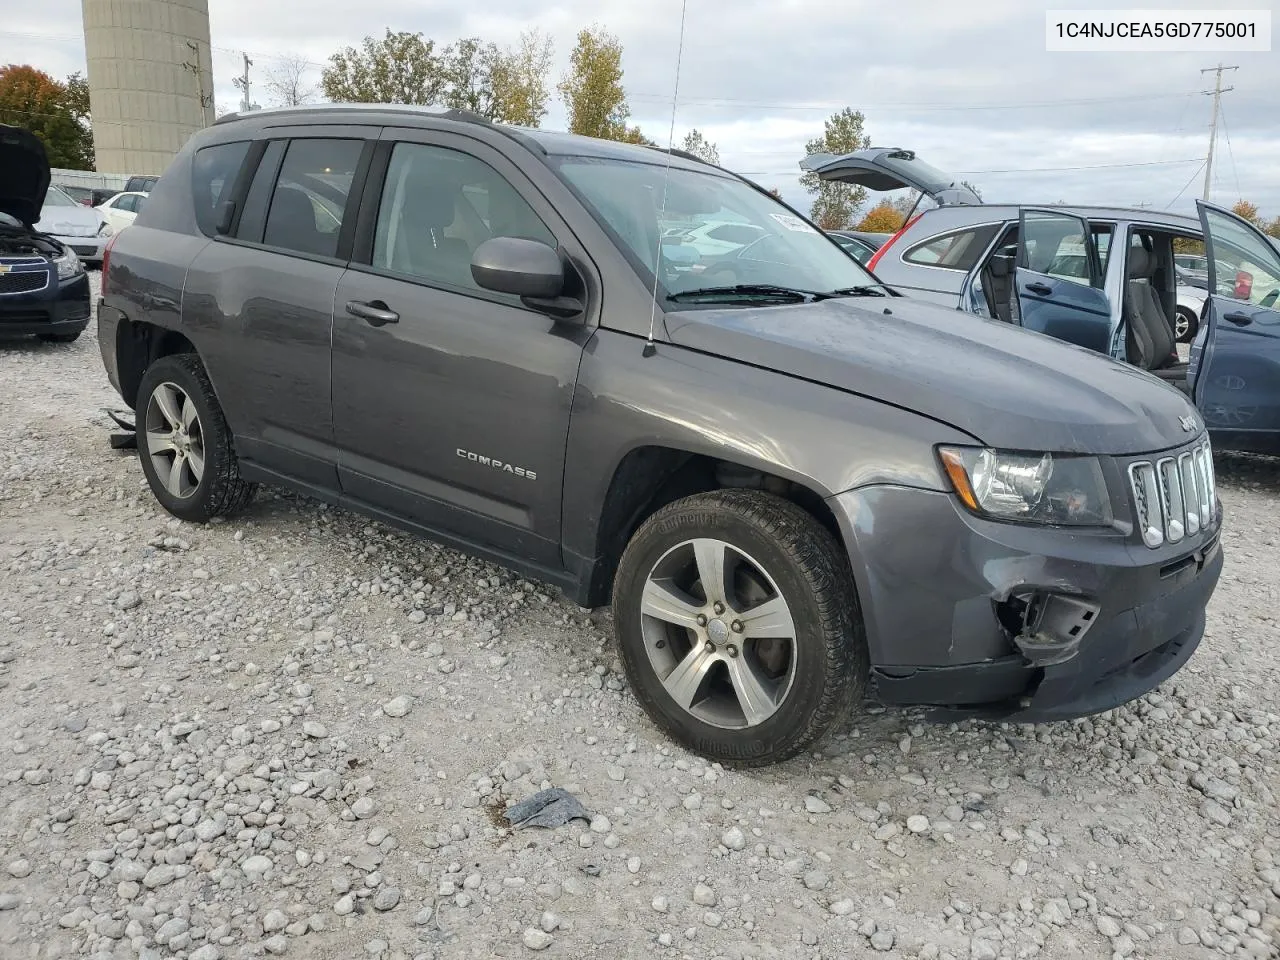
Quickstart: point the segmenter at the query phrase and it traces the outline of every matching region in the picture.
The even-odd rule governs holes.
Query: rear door
[[[814,154],[802,159],[801,169],[816,174],[820,180],[845,183],[877,192],[913,188],[940,205],[981,204],[981,199],[970,186],[919,159],[914,151],[893,147],[877,147],[842,155]]]
[[[1197,200],[1208,255],[1209,295],[1194,368],[1191,372],[1194,398],[1208,427],[1233,447],[1270,452],[1280,450],[1280,252],[1256,227],[1225,209]]]
[[[1019,238],[1010,319],[1026,328],[1103,353],[1109,353],[1111,348],[1111,304],[1103,289],[1103,272],[1095,238],[1087,220],[1076,215],[1049,209],[1024,208],[1020,211]]]
[[[197,334],[226,414],[236,434],[237,452],[246,462],[274,474],[287,476],[319,493],[338,490],[332,416],[331,341],[334,298],[349,255],[361,178],[380,128],[336,125],[279,128],[257,145],[260,157],[236,221],[201,252],[190,267],[183,299],[184,318]]]

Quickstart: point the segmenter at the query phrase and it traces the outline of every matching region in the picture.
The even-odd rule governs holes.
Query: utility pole
[[[253,109],[250,94],[250,85],[249,70],[253,62],[247,55],[242,53],[244,71],[242,75],[233,79],[234,85],[243,90],[242,112],[248,112]]]
[[[188,61],[183,65],[191,71],[195,79],[197,92],[201,110],[201,127],[205,126],[205,108],[211,106],[213,101],[213,93],[206,94],[203,85],[203,71],[201,63],[199,45],[189,40],[185,43],[192,52],[193,60]]]
[[[1221,95],[1234,89],[1233,87],[1222,88],[1222,75],[1224,70],[1237,70],[1238,66],[1224,66],[1220,63],[1216,68],[1206,68],[1201,70],[1202,74],[1212,72],[1216,74],[1215,90],[1211,91],[1202,91],[1203,94],[1212,96],[1213,100],[1209,147],[1206,163],[1203,199],[1207,201],[1210,197],[1212,169],[1216,145],[1216,137],[1220,108]]]

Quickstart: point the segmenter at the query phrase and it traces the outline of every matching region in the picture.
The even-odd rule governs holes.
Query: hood
[[[34,226],[36,230],[54,236],[83,237],[96,235],[106,216],[98,209],[77,203],[70,205],[46,205],[40,212],[40,218]]]
[[[1178,418],[1192,416],[1196,433],[1203,425],[1194,408],[1178,390],[1133,367],[1059,340],[944,307],[898,298],[843,298],[797,305],[678,311],[666,314],[669,337],[676,344],[811,380],[911,410],[964,431],[986,445],[1000,449],[1110,455],[1150,452],[1179,445],[1193,438]]]
[[[50,182],[50,168],[44,145],[34,134],[23,128],[0,124],[0,210],[19,220],[25,226],[31,227],[39,217]]]

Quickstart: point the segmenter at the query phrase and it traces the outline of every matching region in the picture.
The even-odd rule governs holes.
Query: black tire
[[[1179,307],[1177,311],[1178,324],[1175,325],[1175,335],[1177,325],[1184,323],[1186,324],[1186,331],[1176,337],[1178,342],[1189,343],[1193,341],[1198,331],[1199,323],[1199,319],[1192,311]]]
[[[50,333],[38,335],[40,340],[44,342],[64,344],[75,342],[80,336],[83,331],[83,329],[70,333]]]
[[[216,517],[231,515],[244,508],[253,498],[257,486],[242,479],[230,432],[205,369],[196,354],[183,353],[162,357],[146,369],[139,386],[136,413],[139,458],[143,472],[156,498],[169,513],[184,520],[203,523]],[[203,453],[203,471],[192,492],[185,496],[176,496],[168,490],[159,476],[145,436],[147,410],[155,392],[166,384],[173,384],[182,390],[195,408]]]
[[[755,490],[723,490],[689,496],[660,509],[637,530],[624,551],[614,582],[613,611],[617,641],[633,692],[650,717],[671,738],[706,757],[743,766],[767,765],[791,758],[818,740],[838,717],[847,712],[864,691],[869,668],[866,642],[856,593],[845,556],[833,536],[809,514],[786,500]],[[651,659],[641,609],[646,584],[655,567],[685,542],[702,538],[722,541],[751,558],[772,579],[789,610],[794,630],[790,686],[771,716],[754,725],[731,729],[705,721],[675,701]],[[685,635],[696,645],[698,631],[677,629],[676,636]]]

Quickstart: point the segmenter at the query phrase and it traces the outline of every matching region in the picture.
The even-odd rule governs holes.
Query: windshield
[[[558,163],[559,173],[615,237],[646,283],[653,283],[656,253],[660,297],[668,298],[685,291],[740,285],[770,285],[821,293],[876,284],[875,279],[828,237],[764,193],[739,180],[715,173],[671,167],[666,185],[666,212],[662,216],[665,166],[659,164],[569,156]]]
[[[58,188],[50,186],[47,192],[43,206],[46,207],[57,207],[75,206],[79,205]]]

